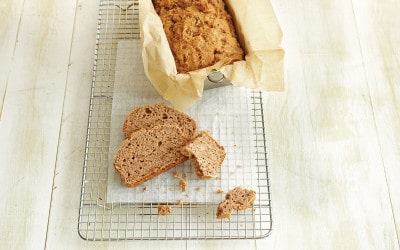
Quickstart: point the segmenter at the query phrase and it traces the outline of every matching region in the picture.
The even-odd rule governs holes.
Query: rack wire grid
[[[249,110],[251,117],[254,151],[254,165],[257,175],[256,201],[252,207],[246,210],[234,212],[229,220],[216,219],[216,211],[218,203],[185,202],[179,205],[173,203],[173,213],[161,217],[158,212],[158,206],[166,202],[124,202],[106,203],[109,160],[110,129],[117,48],[118,41],[140,39],[138,15],[139,2],[122,0],[100,0],[98,25],[89,113],[84,163],[78,224],[78,232],[81,238],[92,241],[106,240],[201,239],[252,239],[263,238],[269,235],[272,229],[272,219],[269,177],[267,161],[267,151],[262,93],[257,91],[249,91]]]

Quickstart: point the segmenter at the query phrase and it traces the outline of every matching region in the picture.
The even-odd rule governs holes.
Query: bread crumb
[[[220,180],[220,177],[218,176],[215,177],[216,180]]]
[[[225,192],[221,189],[218,189],[217,188],[216,193],[222,193]]]
[[[187,181],[183,179],[181,179],[179,183],[180,184],[180,188],[182,192],[185,192],[187,188]]]
[[[182,173],[182,178],[185,179],[187,178],[187,174],[186,173]]]
[[[183,203],[182,199],[179,199],[177,203],[178,206],[181,206]]]
[[[256,208],[253,208],[253,212],[256,212]]]
[[[173,187],[169,187],[170,192],[171,191],[175,191],[175,188]]]
[[[242,187],[239,186],[229,191],[228,192],[225,196],[225,200],[219,203],[217,210],[216,217],[217,219],[221,219],[225,218],[230,219],[232,210],[244,210],[251,206],[255,200],[256,196],[256,192],[254,190],[246,189]]]
[[[147,187],[145,187],[147,186],[143,187],[143,192],[146,192],[147,191]]]
[[[189,194],[187,194],[184,196],[188,198],[189,196]]]
[[[196,190],[196,191],[200,191],[201,189],[201,187],[197,187]]]
[[[159,205],[158,207],[158,211],[159,215],[165,216],[165,215],[173,212],[172,208],[168,205]]]
[[[177,170],[173,172],[173,177],[175,178],[179,178],[179,172]]]

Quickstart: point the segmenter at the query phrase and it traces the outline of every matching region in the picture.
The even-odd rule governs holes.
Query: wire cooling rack
[[[256,190],[257,194],[256,201],[252,207],[243,211],[234,212],[230,220],[220,220],[215,218],[218,202],[193,202],[189,199],[180,205],[168,203],[173,207],[173,213],[163,216],[158,215],[158,206],[162,204],[169,204],[162,201],[153,202],[137,201],[133,200],[129,202],[107,202],[107,187],[110,164],[109,163],[110,130],[118,43],[124,40],[139,40],[138,13],[138,1],[114,0],[100,0],[93,78],[87,133],[78,224],[78,232],[83,239],[92,241],[105,240],[200,239],[253,239],[267,237],[272,229],[272,221],[270,191],[268,172],[264,114],[262,102],[262,94],[257,91],[246,90],[246,111],[251,119],[244,120],[250,123],[252,158],[246,165],[256,171]],[[225,146],[227,151],[236,152],[236,144]],[[227,121],[227,124],[235,124],[237,120]],[[235,187],[235,179],[233,177],[231,186]],[[169,188],[164,192],[172,192]]]

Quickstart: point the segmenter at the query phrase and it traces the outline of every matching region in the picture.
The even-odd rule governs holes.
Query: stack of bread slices
[[[226,155],[224,147],[222,146],[205,131],[197,134],[197,123],[193,118],[186,114],[171,107],[164,103],[158,103],[153,105],[144,105],[134,108],[126,118],[123,127],[123,131],[125,138],[121,144],[114,157],[114,167],[119,174],[123,183],[130,187],[135,187],[176,166],[189,159],[195,168],[195,172],[199,179],[204,179],[211,178],[217,175],[224,159]]]
[[[158,103],[153,105],[144,105],[136,107],[128,115],[125,120],[123,127],[123,131],[125,138],[122,142],[114,157],[114,167],[119,174],[123,183],[130,187],[136,187],[162,173],[189,159],[190,159],[196,174],[199,179],[207,179],[217,176],[226,155],[224,147],[219,144],[206,130],[197,134],[197,123],[192,117],[163,103]],[[253,204],[256,196],[256,192],[242,187],[236,187],[228,192],[225,197],[225,200],[219,203],[216,216],[218,219],[231,218],[231,212],[235,210],[244,210]],[[167,205],[159,205],[159,215],[165,215],[172,212],[172,208]]]

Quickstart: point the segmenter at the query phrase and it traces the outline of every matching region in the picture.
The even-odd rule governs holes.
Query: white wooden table
[[[0,6],[0,249],[122,249],[126,248],[153,249],[163,247],[181,249],[399,249],[400,226],[400,112],[400,2],[396,0],[281,1],[271,0],[284,34],[286,92],[266,94],[268,149],[271,176],[274,229],[270,237],[261,240],[203,241],[152,241],[90,242],[82,240],[77,234],[77,224],[89,102],[98,11],[98,0],[72,0],[64,1],[42,0],[1,0]]]

